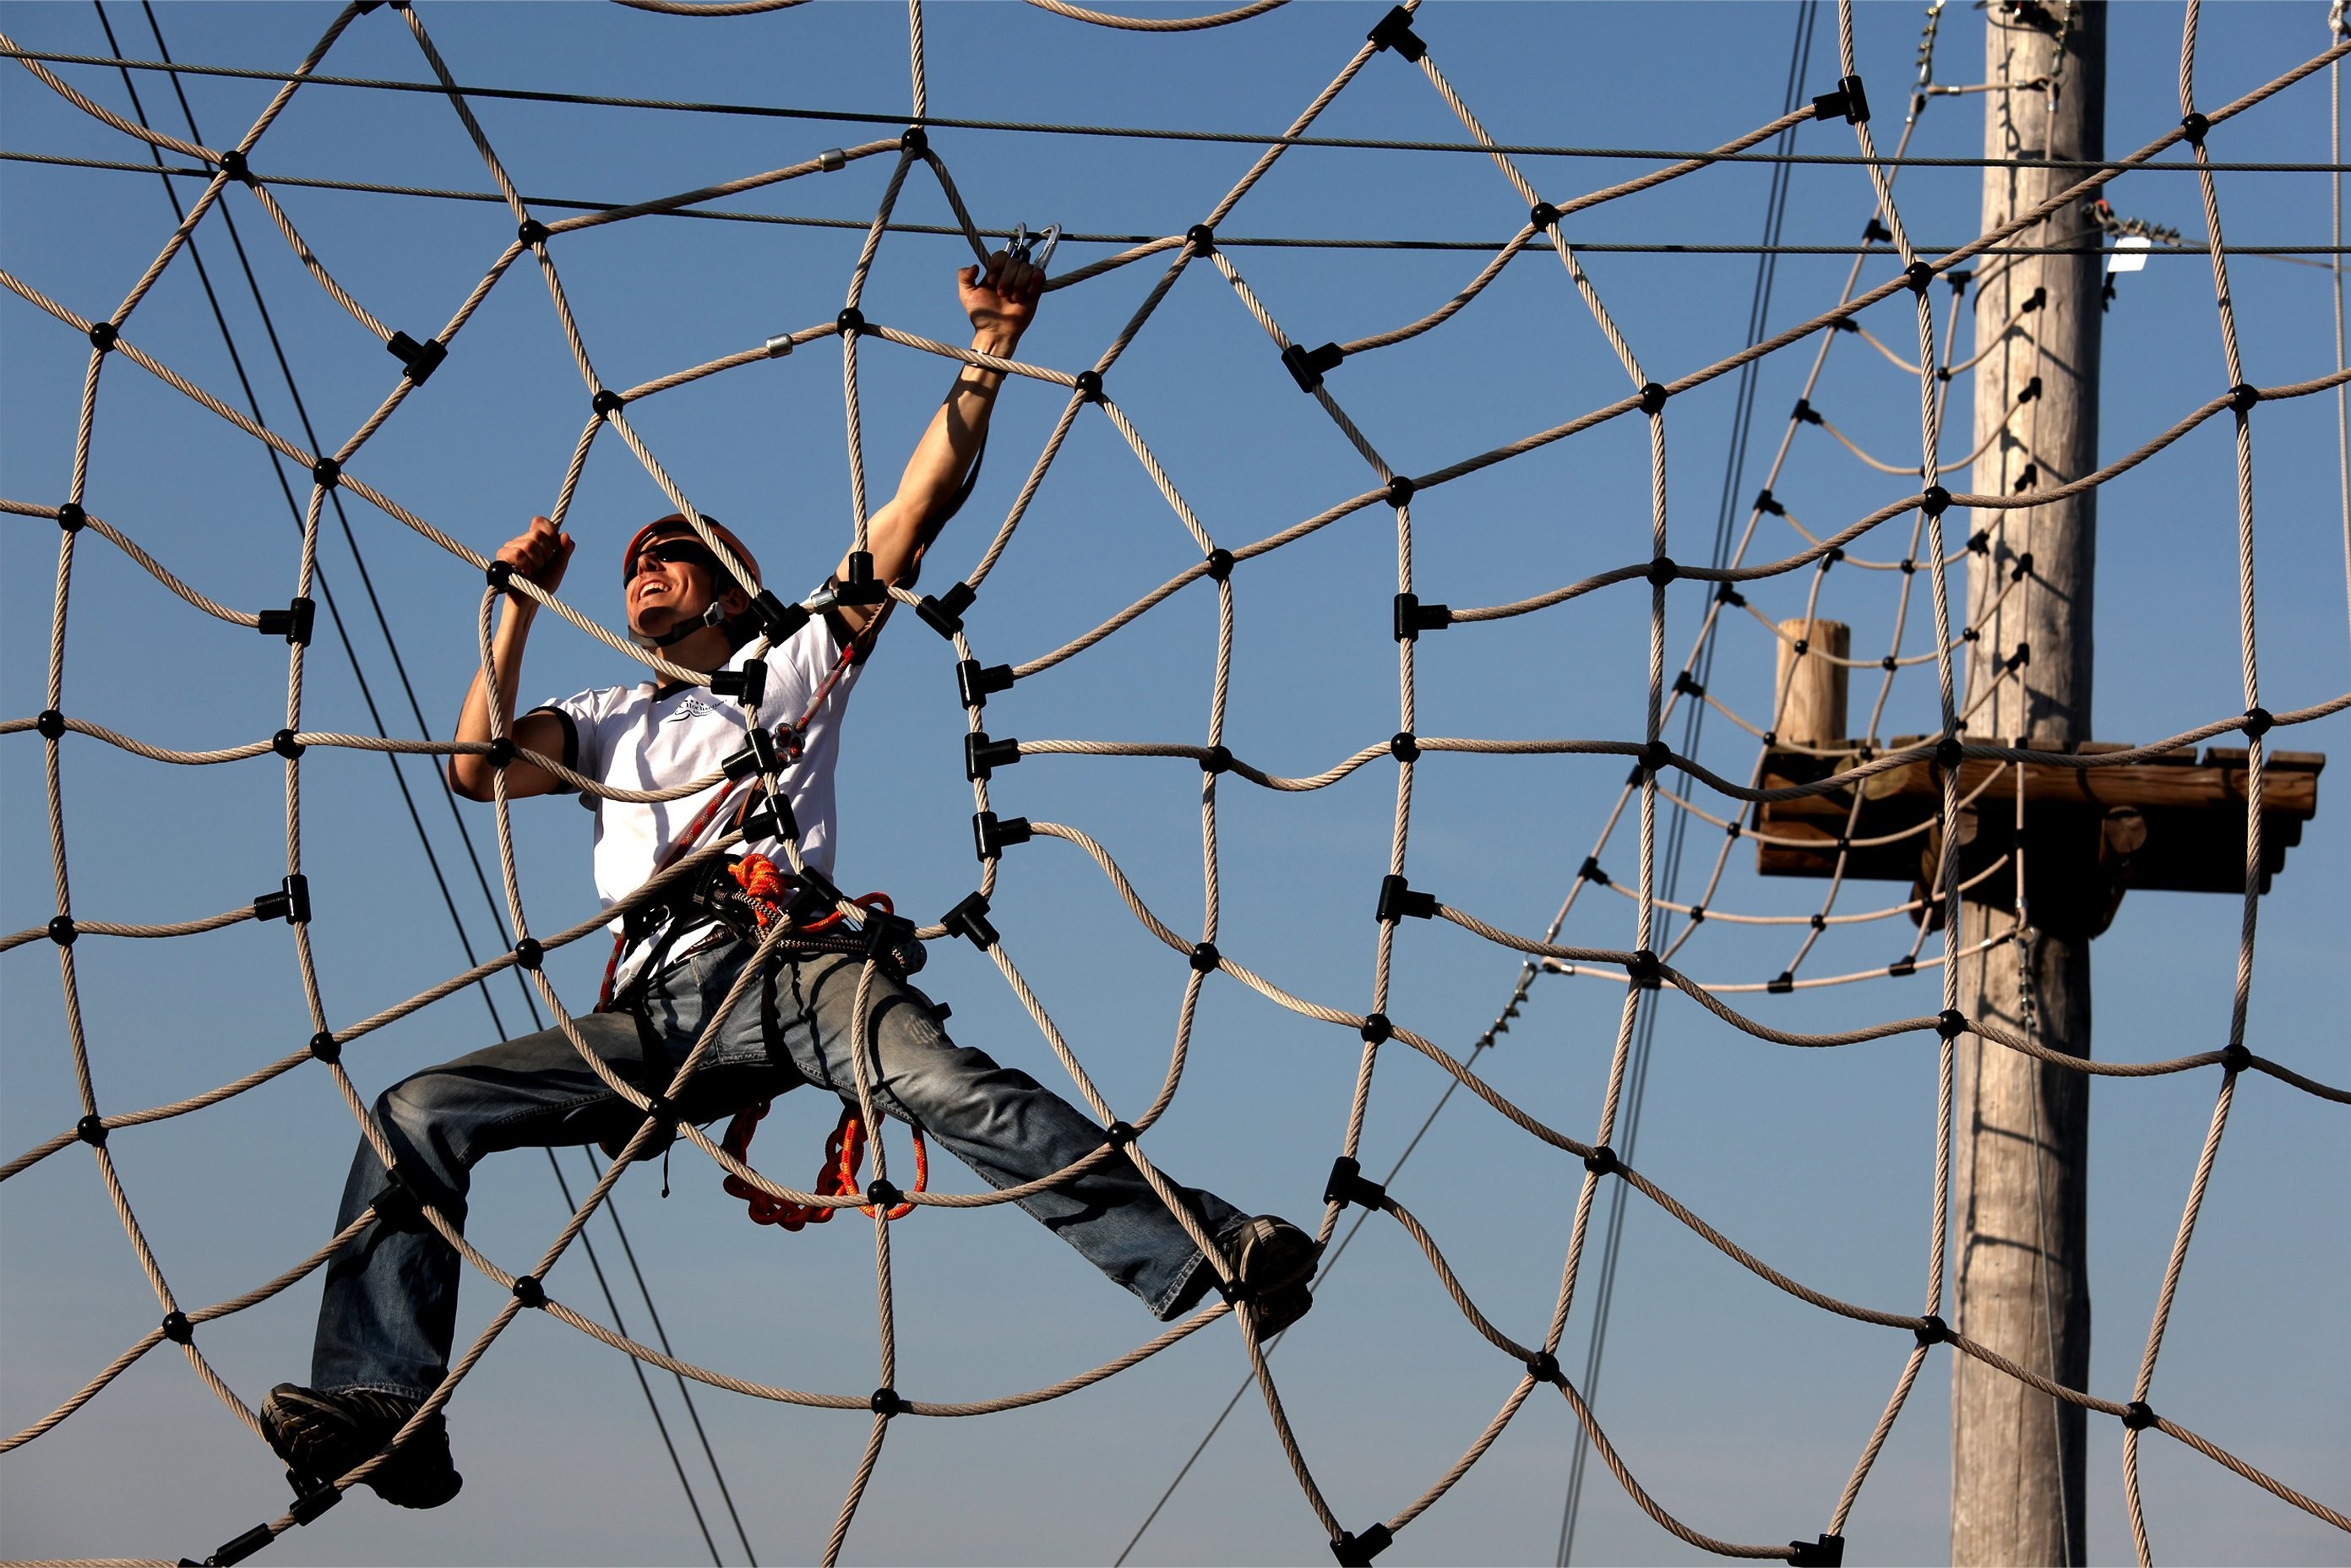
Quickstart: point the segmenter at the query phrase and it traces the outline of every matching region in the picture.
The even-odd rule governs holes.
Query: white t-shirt
[[[645,790],[671,788],[713,772],[747,745],[749,716],[739,699],[716,696],[705,687],[647,684],[589,690],[532,710],[554,715],[567,728],[564,760],[571,768],[612,787]],[[582,800],[597,812],[592,868],[600,898],[608,908],[645,883],[715,796],[726,800],[686,850],[709,842],[726,829],[757,779],[742,782],[722,779],[709,790],[651,806],[597,799]],[[836,836],[834,779],[842,716],[861,665],[851,664],[805,723],[799,757],[778,774],[799,827],[802,858],[829,876]],[[772,733],[799,722],[843,651],[831,616],[818,616],[765,655],[768,668],[757,720]],[[764,853],[789,873],[789,862],[777,841],[766,838],[738,845],[739,852]],[[625,956],[616,983],[627,985],[651,947],[643,942]],[[737,670],[750,661],[747,644],[724,667]]]

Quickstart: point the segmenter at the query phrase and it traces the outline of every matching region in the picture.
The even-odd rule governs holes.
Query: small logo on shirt
[[[713,715],[714,711],[697,697],[688,695],[661,721],[665,724]]]

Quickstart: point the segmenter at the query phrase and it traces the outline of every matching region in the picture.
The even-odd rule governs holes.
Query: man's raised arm
[[[538,602],[510,591],[504,599],[492,645],[492,663],[496,680],[495,698],[507,732],[517,747],[553,758],[562,756],[565,737],[562,721],[549,713],[532,713],[517,722],[514,716],[524,650]],[[546,517],[534,517],[528,530],[506,543],[496,554],[520,575],[550,593],[559,586],[575,544]],[[476,801],[495,799],[494,768],[485,755],[469,753],[451,756],[447,774],[456,793]],[[486,743],[492,740],[490,694],[477,667],[465,697],[455,738],[461,742]],[[511,798],[549,793],[564,788],[559,779],[519,758],[507,768],[507,791]]]
[[[938,529],[982,447],[1002,373],[975,366],[965,366],[909,459],[893,498],[869,519],[868,543],[877,580],[894,583],[909,574]],[[990,257],[987,269],[967,266],[957,274],[958,294],[974,329],[973,350],[999,358],[1010,358],[1033,318],[1045,277],[1040,267],[1000,252]],[[877,612],[876,606],[842,606],[839,612],[855,631],[862,631]],[[846,579],[849,564],[845,556],[838,574]]]

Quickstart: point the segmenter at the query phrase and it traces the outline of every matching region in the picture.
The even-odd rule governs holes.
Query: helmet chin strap
[[[695,635],[707,627],[723,625],[726,619],[719,602],[714,600],[699,616],[684,619],[666,632],[659,634],[641,633],[632,630],[630,639],[639,646],[656,651],[668,648]]]

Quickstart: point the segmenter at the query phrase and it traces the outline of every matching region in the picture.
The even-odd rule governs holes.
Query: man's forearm
[[[524,652],[536,607],[507,601],[493,634],[491,664],[496,679],[495,695],[478,668],[474,674],[462,708],[455,738],[465,743],[486,743],[495,738],[491,703],[496,700],[496,728],[511,733]],[[487,785],[488,764],[479,756],[463,755],[451,758],[450,777],[461,792],[472,795]]]

